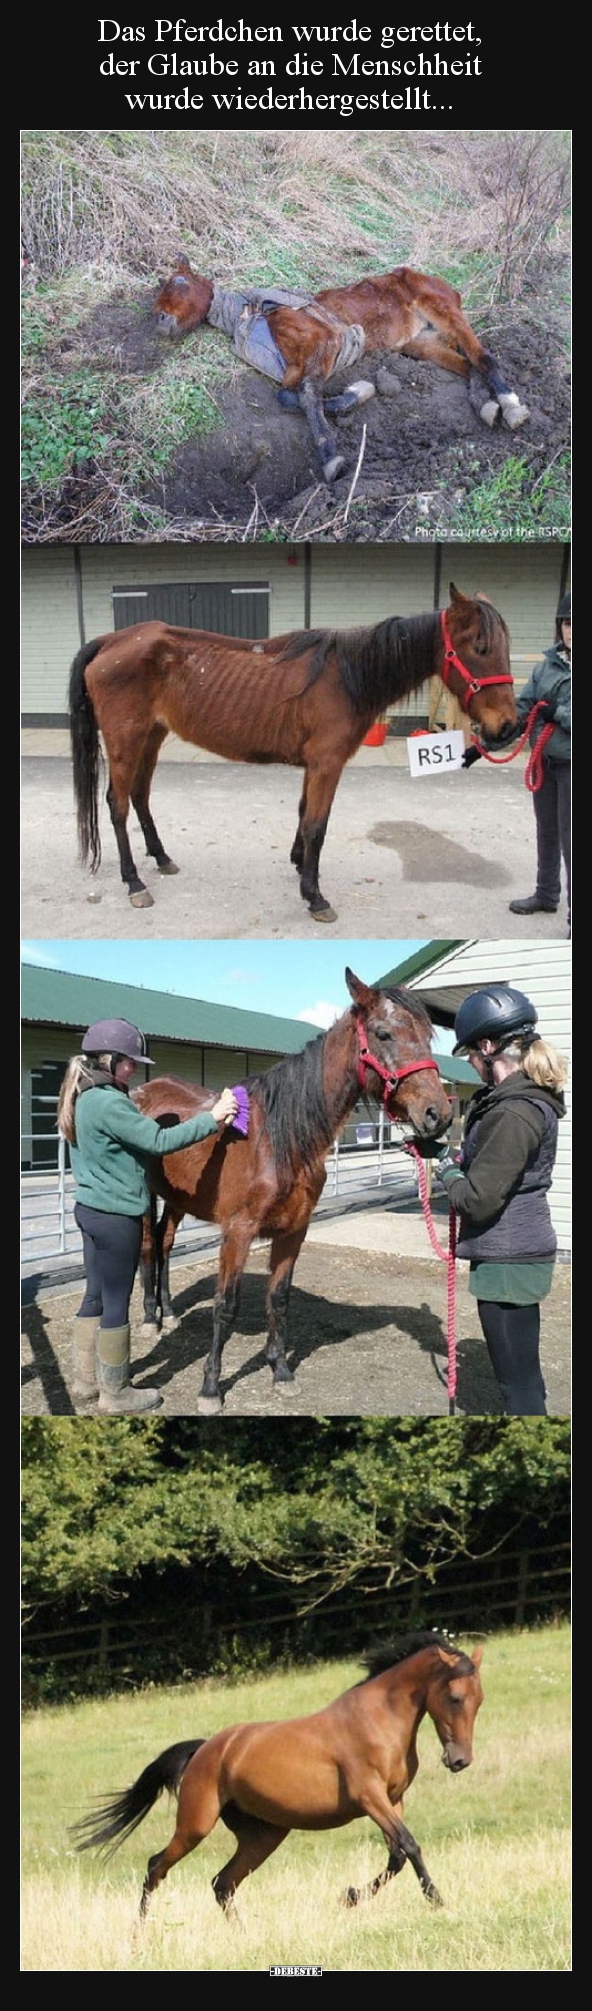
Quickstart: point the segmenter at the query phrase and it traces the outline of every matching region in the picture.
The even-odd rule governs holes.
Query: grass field
[[[436,1734],[428,1721],[419,1732],[420,1767],[405,1812],[445,1903],[441,1911],[430,1909],[409,1866],[372,1901],[351,1912],[342,1905],[346,1885],[362,1883],[384,1867],[386,1846],[366,1820],[324,1835],[291,1834],[279,1851],[239,1892],[234,1924],[220,1915],[209,1882],[234,1847],[221,1825],[156,1893],[145,1928],[137,1926],[138,1901],[148,1856],[166,1842],[174,1825],[165,1797],[107,1865],[91,1853],[80,1858],[71,1847],[67,1830],[98,1797],[128,1785],[165,1746],[244,1718],[284,1717],[320,1708],[361,1676],[356,1662],[332,1662],[237,1684],[204,1682],[170,1690],[155,1689],[26,1716],[23,1729],[22,1969],[29,1971],[114,1970],[267,1971],[272,1964],[322,1965],[323,1970],[433,1971],[570,1970],[569,1795],[570,1632],[562,1623],[534,1632],[495,1636],[485,1644],[482,1674],[485,1700],[476,1725],[473,1767],[454,1779],[442,1768]]]

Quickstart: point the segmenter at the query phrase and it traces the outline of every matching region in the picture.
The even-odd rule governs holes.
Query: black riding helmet
[[[558,606],[556,616],[556,640],[562,642],[562,623],[571,623],[571,592],[567,592],[561,599]]]
[[[538,1016],[532,1003],[522,992],[505,985],[493,985],[468,995],[460,1008],[455,1020],[456,1043],[453,1049],[454,1056],[473,1048],[481,1038],[494,1039],[501,1050],[515,1037],[521,1035],[534,1039]]]
[[[127,1020],[114,1018],[100,1021],[91,1025],[84,1034],[81,1051],[87,1056],[108,1053],[115,1057],[123,1055],[147,1067],[154,1065],[147,1056],[145,1036],[139,1029]]]

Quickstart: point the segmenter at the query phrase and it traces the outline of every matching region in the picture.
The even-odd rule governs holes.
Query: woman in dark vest
[[[99,1412],[138,1414],[158,1408],[163,1400],[157,1390],[130,1383],[130,1301],[141,1248],[143,1216],[150,1199],[149,1158],[182,1149],[231,1124],[239,1106],[233,1090],[225,1088],[211,1109],[180,1123],[163,1126],[141,1113],[129,1096],[129,1083],[138,1066],[151,1067],[144,1036],[137,1027],[120,1018],[94,1023],[83,1036],[81,1053],[71,1058],[58,1099],[58,1130],[69,1141],[76,1196],[75,1219],[81,1232],[86,1288],[73,1331],[73,1395],[87,1401],[99,1395]]]
[[[565,1112],[566,1064],[553,1046],[537,1034],[537,1012],[528,997],[511,987],[495,984],[467,996],[456,1018],[454,1055],[465,1054],[483,1083],[468,1106],[460,1164],[455,1161],[446,1145],[436,1149],[436,1174],[460,1218],[457,1252],[470,1263],[469,1289],[477,1301],[480,1322],[506,1411],[509,1415],[546,1415],[546,1395],[540,1362],[540,1302],[550,1291],[557,1245],[548,1200],[557,1148],[558,1125]]]

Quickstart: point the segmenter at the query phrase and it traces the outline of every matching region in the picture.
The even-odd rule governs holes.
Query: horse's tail
[[[79,848],[82,864],[90,860],[91,871],[96,872],[101,858],[101,849],[98,816],[98,790],[101,761],[101,751],[97,725],[84,674],[87,666],[97,654],[101,644],[101,638],[90,642],[79,651],[72,664],[69,683],[69,711],[74,790],[77,813]]]
[[[178,1795],[181,1780],[189,1761],[205,1740],[198,1740],[178,1742],[164,1751],[146,1767],[134,1784],[115,1799],[101,1799],[91,1813],[69,1829],[79,1852],[93,1848],[101,1849],[109,1857],[143,1820],[163,1791]]]

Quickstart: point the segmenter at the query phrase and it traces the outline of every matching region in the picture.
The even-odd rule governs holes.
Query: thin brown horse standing
[[[150,789],[158,756],[167,733],[237,762],[286,764],[305,769],[298,825],[290,856],[299,876],[301,894],[316,921],[333,922],[337,916],[319,889],[319,859],[340,774],[380,713],[437,675],[446,683],[489,746],[505,743],[515,735],[517,720],[506,623],[484,596],[468,597],[451,585],[447,611],[390,618],[373,627],[297,631],[254,643],[150,621],[91,640],[76,656],[70,673],[69,700],[74,786],[81,860],[96,871],[101,859],[98,800],[102,734],[109,766],[107,800],[119,852],[121,876],[134,906],[152,906],[152,896],[137,872],[126,827],[131,802],[137,815],[148,852],[164,876],[178,870],[164,848],[150,812]]]
[[[164,1198],[165,1211],[157,1223],[155,1206],[145,1220],[141,1268],[144,1290],[144,1319],[148,1331],[173,1318],[168,1285],[168,1262],[177,1227],[185,1214],[220,1225],[222,1234],[214,1308],[214,1334],[197,1409],[206,1413],[222,1411],[221,1373],[223,1348],[236,1322],[242,1276],[254,1238],[270,1240],[266,1360],[272,1367],[276,1386],[294,1381],[286,1356],[289,1299],[294,1269],[312,1214],[325,1185],[327,1152],[362,1093],[382,1102],[390,1118],[400,1121],[403,1136],[417,1141],[438,1139],[451,1124],[451,1104],[430,1050],[433,1028],[417,994],[398,986],[386,991],[367,987],[348,967],[344,975],[353,1003],[329,1031],[246,1084],[250,1103],[248,1133],[244,1137],[227,1127],[218,1135],[154,1163],[154,1190]],[[133,1092],[140,1109],[161,1121],[178,1121],[211,1104],[216,1095],[164,1076]]]
[[[349,1906],[375,1894],[410,1861],[427,1899],[442,1904],[415,1839],[403,1819],[403,1797],[418,1771],[417,1734],[424,1715],[430,1715],[440,1741],[444,1765],[455,1774],[471,1764],[474,1722],[483,1697],[480,1673],[482,1647],[473,1647],[470,1656],[437,1633],[415,1633],[365,1656],[366,1677],[318,1712],[291,1720],[233,1725],[201,1741],[179,1743],[160,1754],[122,1796],[99,1803],[99,1809],[73,1827],[79,1848],[116,1849],[143,1819],[165,1787],[179,1796],[175,1831],[167,1846],[150,1858],[142,1892],[141,1915],[145,1915],[150,1897],[172,1868],[209,1835],[220,1817],[237,1839],[237,1852],[213,1880],[214,1896],[223,1909],[230,1910],[237,1887],[275,1851],[293,1829],[321,1831],[345,1826],[358,1817],[368,1817],[379,1827],[388,1848],[388,1866],[364,1888],[347,1890]]]
[[[174,272],[159,289],[153,306],[160,327],[171,335],[183,335],[206,323],[229,336],[241,358],[278,382],[280,404],[303,410],[318,451],[325,480],[332,483],[346,465],[337,452],[325,413],[341,414],[374,395],[374,383],[363,379],[335,397],[324,397],[324,390],[335,374],[358,362],[365,353],[395,352],[432,363],[469,381],[471,401],[489,427],[501,416],[512,430],[524,423],[529,412],[508,385],[494,357],[483,346],[463,314],[460,294],[447,281],[402,266],[388,273],[310,294],[257,288],[236,292],[192,271],[188,260],[181,256]]]

